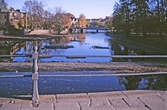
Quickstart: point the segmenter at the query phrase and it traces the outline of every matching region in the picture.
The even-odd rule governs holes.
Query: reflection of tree
[[[68,43],[71,41],[76,42],[80,42],[80,44],[83,44],[85,42],[86,34],[81,34],[76,33],[72,34],[68,34],[70,35],[67,37],[69,41]]]
[[[85,42],[86,34],[80,34],[79,39],[79,40],[81,43],[82,44]]]
[[[119,77],[119,83],[124,85],[126,88],[126,90],[134,90],[139,88],[140,84],[143,86],[140,88],[145,89],[151,89],[155,90],[160,89],[166,89],[167,87],[167,75],[153,75],[151,76],[131,76],[123,77]],[[144,80],[141,80],[142,79]]]
[[[116,43],[113,42],[112,45],[112,49],[114,50],[114,54],[117,55],[127,55],[128,54],[128,50],[126,46]]]
[[[71,38],[69,37],[71,36],[66,36],[68,37],[62,37],[60,40],[60,44],[61,44],[65,45],[69,43]]]
[[[120,84],[124,84],[126,88],[126,90],[134,90],[138,88],[139,84],[140,80],[141,82],[141,77],[131,76],[127,76],[129,77],[119,77],[119,82]]]
[[[8,41],[4,41],[6,42],[2,41],[2,43],[0,45],[0,55],[10,55],[19,54],[17,53],[22,47],[24,50],[25,44],[26,46],[25,42],[16,41],[12,41],[10,40]],[[13,57],[7,57],[5,58],[0,58],[0,61],[4,61],[7,62],[5,61],[11,62],[13,59]]]
[[[159,76],[161,75],[156,76],[152,75],[154,76],[146,77],[144,80],[144,84],[146,85],[146,89],[154,89],[167,88],[167,75],[163,75]]]
[[[110,46],[111,44],[111,50],[112,48],[111,53],[112,56],[114,52],[114,55],[127,55],[128,53],[128,48],[125,46],[112,41],[113,40],[109,40]],[[125,59],[118,58],[114,58],[113,61],[125,61]]]

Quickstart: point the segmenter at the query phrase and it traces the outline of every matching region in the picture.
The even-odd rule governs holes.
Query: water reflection
[[[122,84],[126,87],[126,90],[130,90],[143,89],[151,90],[151,89],[155,90],[160,89],[166,90],[167,88],[167,75],[154,75],[150,76],[133,76],[121,77],[117,78],[119,79],[119,83]]]
[[[108,41],[110,38],[103,33],[93,34],[89,33],[85,34],[80,34],[74,33],[76,34],[70,34],[69,36],[65,37],[60,37],[49,39],[42,40],[38,41],[25,41],[25,46],[23,47],[18,47],[18,51],[13,54],[29,54],[33,52],[33,48],[36,44],[38,46],[40,55],[110,55],[110,49],[96,49],[92,48],[92,46],[96,46],[111,47],[108,42]],[[75,59],[71,59],[55,57],[51,57],[53,58],[40,59],[40,62],[53,62],[57,61],[74,62],[79,62],[77,61],[84,62],[109,62],[110,60],[110,58],[97,58]],[[70,45],[74,46],[74,48],[66,49],[49,49],[44,47],[46,46],[55,45],[57,44],[66,45]],[[27,58],[16,57],[11,61],[22,62],[26,62],[30,60]]]
[[[141,81],[142,77],[131,76],[129,77],[119,77],[119,83],[124,85],[126,88],[126,90],[133,90],[138,89],[139,85],[139,84]]]
[[[136,76],[116,77],[69,77],[49,78],[45,78],[41,77],[39,80],[39,88],[40,94],[49,94],[64,93],[91,92],[102,92],[111,91],[130,90],[167,90],[167,75],[153,75],[149,76]],[[9,96],[13,94],[15,95],[20,94],[18,95],[25,94],[31,94],[32,88],[31,83],[32,85],[32,81],[31,78],[22,78],[12,79],[2,78],[0,81],[0,96]],[[49,73],[52,74],[65,74],[63,73]],[[39,73],[42,74],[44,73]]]
[[[38,46],[38,50],[40,55],[76,55],[74,56],[80,55],[84,56],[85,55],[101,55],[105,56],[120,55],[134,55],[136,54],[134,50],[132,49],[130,49],[123,45],[112,41],[111,38],[103,33],[89,33],[83,34],[75,33],[73,34],[69,34],[68,36],[64,37],[57,37],[34,41],[14,41],[16,42],[10,41],[11,42],[7,41],[9,43],[4,47],[0,46],[0,54],[5,54],[9,55],[14,54],[30,54],[33,52],[33,48],[34,46]],[[78,59],[80,58],[73,59],[69,59],[61,57],[54,57],[50,58],[40,59],[39,62],[65,62],[101,62],[120,61],[126,61],[124,60],[126,59],[121,59],[101,58],[94,58]],[[10,61],[17,62],[30,62],[31,60],[30,58],[26,58],[17,57],[10,59]],[[67,45],[75,47],[73,48],[64,49],[50,48],[46,48],[46,46],[53,46],[56,45]],[[92,47],[105,47],[103,48],[94,48]],[[5,42],[1,44],[4,45],[6,41],[3,41]],[[131,61],[132,60],[125,60],[127,61]],[[9,45],[9,44],[13,44],[14,45]]]
[[[13,41],[9,40],[7,41],[5,40],[1,40],[0,43],[0,55],[12,55],[18,52],[21,46],[22,47],[24,48],[25,46],[25,42]],[[8,57],[4,58],[0,58],[0,62],[10,62],[15,58],[11,57]]]
[[[112,50],[114,50],[114,54],[117,55],[127,55],[128,54],[128,50],[127,47],[124,46],[120,44],[112,42],[111,47],[112,45]]]

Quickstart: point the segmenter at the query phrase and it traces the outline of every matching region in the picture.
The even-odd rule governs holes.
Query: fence
[[[91,55],[87,56],[76,56],[60,55],[45,55],[47,56],[38,55],[37,49],[38,50],[36,46],[34,49],[34,52],[32,54],[24,55],[0,55],[0,57],[4,58],[5,57],[32,57],[33,60],[32,75],[0,75],[0,78],[13,78],[28,77],[32,77],[33,85],[32,101],[34,106],[37,106],[39,102],[38,103],[39,99],[38,84],[39,75],[41,78],[42,77],[62,77],[67,75],[40,75],[38,73],[38,58],[53,57],[58,57],[75,58],[80,58],[93,57],[110,58],[167,58],[167,55],[128,55],[130,56],[125,55],[121,55],[105,56],[95,56]],[[127,76],[144,75],[161,74],[167,74],[167,72],[153,72],[151,73],[136,73],[132,74],[134,73],[128,74],[105,74],[107,75],[102,74],[98,74],[84,75],[68,75],[68,77],[82,77],[95,76],[93,77],[98,76],[96,77],[103,76]]]

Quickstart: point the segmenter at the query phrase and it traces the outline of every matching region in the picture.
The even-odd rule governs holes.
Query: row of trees
[[[122,31],[126,33],[126,37],[130,35],[130,32],[135,32],[133,33],[141,34],[145,37],[147,33],[151,34],[152,33],[159,33],[162,38],[162,33],[167,32],[167,0],[120,0],[119,3],[115,3],[113,17],[113,27],[118,31]]]
[[[55,29],[59,34],[63,29],[68,28],[69,28],[73,25],[74,25],[72,21],[75,20],[75,16],[73,14],[69,13],[67,13],[59,7],[54,7],[56,8],[51,11],[51,9],[47,10],[44,9],[45,5],[41,1],[39,2],[36,0],[27,0],[26,2],[25,0],[24,6],[22,8],[23,11],[26,12],[27,12],[27,19],[25,15],[20,21],[20,25],[23,27],[26,27],[26,18],[27,20],[27,27],[32,29],[37,28],[47,28],[45,29],[51,28]],[[81,26],[84,27],[86,26],[86,18],[82,13],[79,18],[79,20],[75,25]]]

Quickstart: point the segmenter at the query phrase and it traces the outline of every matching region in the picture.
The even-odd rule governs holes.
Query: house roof
[[[0,2],[0,12],[10,12],[10,10],[8,6],[4,3],[2,2]]]

